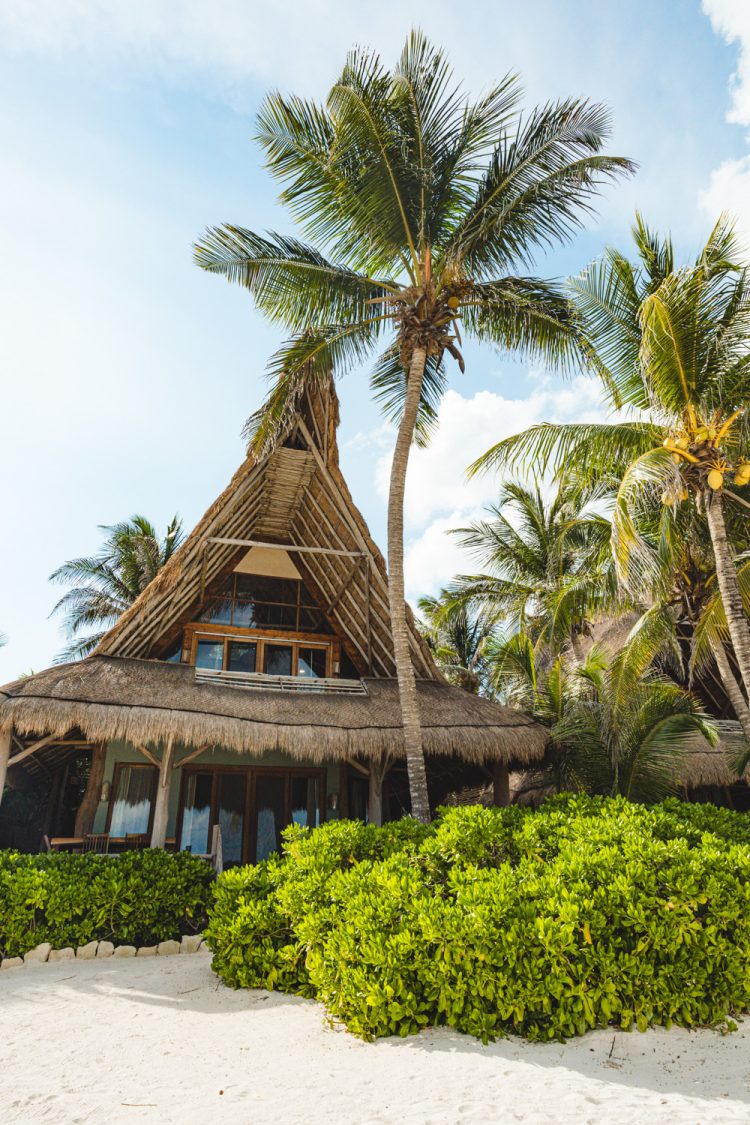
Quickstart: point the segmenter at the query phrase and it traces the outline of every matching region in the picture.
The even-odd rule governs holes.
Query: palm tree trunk
[[[736,716],[740,723],[746,738],[750,741],[750,709],[734,676],[722,642],[718,640],[712,646],[712,652],[720,674],[721,680]]]
[[[92,832],[104,777],[106,757],[106,743],[97,743],[92,750],[88,779],[83,797],[75,818],[74,835],[78,837],[84,836]]]
[[[388,572],[390,612],[411,803],[412,817],[423,823],[430,823],[430,812],[415,675],[410,650],[404,591],[404,497],[408,461],[419,407],[427,355],[425,348],[415,348],[410,362],[404,407],[394,450],[390,481],[388,512]]]
[[[714,553],[719,588],[732,644],[746,694],[750,697],[750,626],[744,612],[742,597],[734,564],[734,554],[728,540],[723,510],[723,502],[720,492],[708,492],[705,499],[705,510]]]

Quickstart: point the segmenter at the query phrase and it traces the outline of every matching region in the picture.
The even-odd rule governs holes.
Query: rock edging
[[[59,963],[64,961],[101,959],[110,957],[161,956],[190,955],[210,952],[201,934],[182,935],[181,941],[166,940],[152,946],[115,945],[111,942],[94,940],[75,949],[68,947],[54,950],[49,942],[42,943],[22,956],[3,958],[0,962],[0,971],[46,963]]]

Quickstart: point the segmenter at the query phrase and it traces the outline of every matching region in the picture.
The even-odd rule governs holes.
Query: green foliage
[[[233,987],[265,987],[317,998],[352,1032],[364,1038],[413,1033],[426,1026],[443,1024],[486,1040],[511,1032],[542,1040],[566,1037],[609,1024],[642,1030],[653,1024],[690,1026],[724,1024],[750,1002],[750,817],[670,799],[651,809],[617,799],[563,795],[546,802],[540,810],[465,808],[445,810],[429,828],[409,821],[378,828],[341,820],[314,830],[287,829],[284,854],[253,867],[228,872],[219,879],[207,934],[218,974]]]
[[[568,299],[555,284],[527,275],[539,250],[567,241],[584,223],[602,186],[635,168],[629,160],[604,154],[611,123],[605,106],[571,98],[521,114],[519,79],[509,73],[477,101],[469,100],[454,77],[444,52],[413,30],[392,69],[369,49],[352,49],[324,104],[272,92],[259,109],[257,135],[270,172],[283,186],[281,198],[303,238],[279,234],[262,235],[230,223],[208,229],[194,248],[197,265],[247,289],[259,310],[289,333],[267,368],[273,385],[263,407],[249,420],[247,431],[257,454],[271,448],[288,425],[302,390],[373,359],[373,393],[389,419],[401,419],[413,341],[408,325],[415,316],[432,337],[416,429],[417,440],[426,441],[447,381],[443,352],[460,359],[454,341],[471,337],[553,362],[578,364],[581,353]]]
[[[49,942],[56,948],[81,945],[93,940],[109,940],[122,944],[147,945],[204,929],[214,873],[201,858],[184,853],[174,855],[158,850],[144,850],[115,857],[48,853],[27,855],[12,851],[0,851],[0,956],[19,956],[42,942]]]
[[[70,643],[57,657],[56,663],[79,659],[86,656],[94,650],[104,634],[104,629],[113,624],[137,598],[176,551],[183,539],[181,520],[177,515],[173,517],[162,540],[152,523],[142,515],[134,515],[128,520],[109,526],[99,526],[107,534],[98,555],[67,560],[49,576],[51,581],[67,584],[71,587],[56,604],[52,613],[63,613],[65,629]],[[82,631],[94,627],[99,631],[82,636]]]

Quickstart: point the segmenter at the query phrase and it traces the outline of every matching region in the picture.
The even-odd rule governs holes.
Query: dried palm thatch
[[[397,683],[392,679],[366,679],[367,695],[290,693],[199,683],[191,666],[131,658],[92,656],[81,662],[57,666],[0,689],[0,732],[12,728],[18,736],[52,734],[61,739],[74,730],[89,742],[122,739],[141,746],[171,740],[190,746],[219,746],[239,752],[262,753],[278,749],[297,759],[314,762],[404,754]],[[479,762],[493,759],[517,766],[537,761],[543,756],[547,734],[529,717],[439,681],[419,680],[418,685],[426,752]]]
[[[350,494],[339,467],[336,434],[339,414],[337,398],[332,380],[302,394],[287,433],[271,453],[257,461],[249,455],[222,494],[218,497],[164,568],[101,641],[97,654],[158,658],[165,655],[187,621],[194,619],[207,590],[237,564],[246,550],[236,542],[251,540],[296,545],[309,550],[289,553],[310,590],[329,619],[360,675],[392,677],[395,673],[385,562]],[[412,655],[417,675],[429,679],[442,678],[409,612]]]
[[[85,661],[53,668],[0,689],[0,733],[12,730],[15,738],[107,740],[122,739],[141,746],[172,740],[190,746],[216,746],[256,754],[279,749],[305,762],[403,754],[403,739],[390,625],[386,565],[352,499],[339,468],[337,447],[338,403],[331,380],[302,395],[284,438],[262,459],[247,458],[177,552]],[[197,682],[194,667],[163,662],[188,622],[196,619],[206,598],[247,553],[249,542],[283,545],[368,688],[365,695],[290,693]],[[522,766],[541,760],[547,736],[541,727],[519,712],[467,694],[446,684],[409,613],[411,649],[419,684],[425,752],[481,762],[489,758]]]

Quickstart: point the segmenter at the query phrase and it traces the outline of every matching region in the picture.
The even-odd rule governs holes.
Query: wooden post
[[[174,747],[173,741],[170,739],[164,747],[160,763],[150,847],[163,849],[165,845],[168,818],[170,787],[172,772],[171,766]]]
[[[73,836],[82,837],[92,832],[97,809],[99,804],[104,774],[106,758],[106,743],[97,743],[92,750],[90,769],[84,794],[76,814]]]
[[[12,735],[11,729],[4,733],[0,733],[0,805],[2,802],[3,794],[9,761],[11,753]]]
[[[372,825],[382,826],[382,779],[386,772],[381,763],[372,761],[370,765],[370,788],[368,794],[368,819]]]
[[[349,768],[347,762],[343,761],[339,764],[338,781],[339,791],[338,814],[339,818],[346,819],[350,816],[349,801]]]
[[[509,771],[507,764],[503,762],[495,761],[493,768],[493,806],[507,807],[510,803],[510,794]]]

